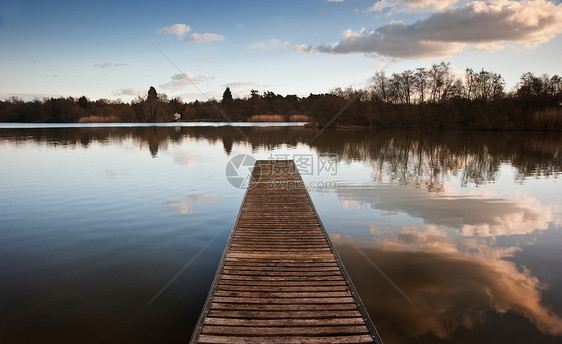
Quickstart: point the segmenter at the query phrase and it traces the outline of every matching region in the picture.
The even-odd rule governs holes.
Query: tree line
[[[93,101],[86,97],[48,98],[26,102],[14,97],[0,102],[0,122],[164,122],[177,120],[190,121],[250,121],[259,118],[288,120],[305,118],[314,126],[343,126],[462,129],[510,130],[562,130],[562,79],[559,75],[549,76],[545,74],[537,76],[529,72],[523,74],[513,91],[506,91],[503,76],[486,70],[476,71],[467,68],[462,77],[453,73],[449,63],[442,62],[427,68],[418,68],[388,75],[383,72],[376,72],[365,89],[337,88],[325,94],[311,94],[305,98],[292,95],[283,96],[270,91],[261,92],[252,89],[249,95],[243,98],[234,98],[229,87],[225,89],[221,100],[211,99],[205,101],[183,102],[181,98],[171,98],[150,86],[145,97],[139,96],[128,104],[118,100],[101,99]]]
[[[517,130],[562,130],[562,79],[559,75],[550,76],[545,74],[537,76],[529,72],[523,74],[515,88],[508,93],[505,89],[505,81],[501,75],[483,69],[478,72],[468,68],[462,77],[457,76],[451,71],[450,64],[442,62],[429,68],[417,68],[388,76],[383,72],[378,72],[372,77],[368,88],[359,90],[338,88],[325,95],[317,96],[322,100],[316,102],[311,115],[314,121],[322,126],[332,122],[337,125],[352,126],[453,129]]]

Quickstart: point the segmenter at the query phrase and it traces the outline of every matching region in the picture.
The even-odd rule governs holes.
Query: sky
[[[0,0],[0,100],[15,96],[25,100],[64,96],[131,100],[139,96],[145,97],[150,86],[170,97],[181,97],[184,101],[220,99],[225,88],[230,87],[235,97],[247,97],[252,89],[307,97],[310,93],[325,93],[336,87],[366,88],[375,72],[384,71],[387,75],[446,61],[459,76],[467,68],[494,72],[503,75],[508,90],[513,88],[523,73],[562,75],[562,1],[532,0],[465,1],[445,0],[333,0],[280,1],[266,0],[226,1],[222,0],[149,2],[143,1],[26,1]]]

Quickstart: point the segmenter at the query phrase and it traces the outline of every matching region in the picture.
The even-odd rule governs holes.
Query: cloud
[[[294,50],[298,52],[312,54],[317,52],[317,49],[313,46],[309,46],[302,44],[298,45],[295,45]]]
[[[337,236],[331,236],[351,275],[356,286],[361,291],[361,297],[368,309],[373,309],[378,316],[384,316],[385,320],[376,324],[383,332],[400,338],[385,338],[391,342],[411,342],[416,338],[431,334],[443,339],[450,338],[454,332],[463,328],[470,329],[485,321],[490,311],[500,315],[511,311],[527,318],[543,334],[562,335],[562,318],[543,304],[541,298],[542,284],[530,271],[507,260],[521,249],[514,247],[492,247],[478,239],[456,240],[431,225],[422,228],[410,227],[384,238],[377,238],[370,242],[361,238],[362,251],[384,271],[407,294],[416,307],[412,306],[387,284],[381,286],[380,277],[355,248],[360,239]],[[400,324],[400,328],[383,328],[393,324]],[[349,239],[356,243],[350,246]]]
[[[460,7],[433,14],[412,24],[396,21],[391,22],[374,30],[361,29],[357,32],[350,30],[344,32],[340,41],[330,45],[308,46],[304,45],[298,46],[294,50],[308,53],[319,52],[339,54],[356,53],[374,54],[391,57],[422,59],[456,55],[468,47],[472,46],[481,49],[498,49],[507,43],[522,44],[531,47],[549,41],[562,32],[562,4],[558,5],[544,0],[513,1],[509,0],[500,0],[487,2],[474,1]]]
[[[188,37],[183,40],[187,41],[191,41],[197,43],[199,43],[207,41],[220,41],[224,40],[224,36],[217,34],[209,33],[197,34],[199,33],[195,33]]]
[[[176,24],[170,27],[165,27],[158,30],[158,34],[173,34],[179,37],[182,37],[190,31],[192,31],[190,27],[184,24]]]
[[[326,0],[329,2],[344,2],[344,0]]]
[[[115,64],[109,61],[105,61],[105,62],[97,64],[94,65],[95,68],[99,68],[103,69],[113,67],[115,68],[120,67],[127,66],[128,64],[123,62],[115,63]]]
[[[158,34],[172,34],[185,41],[189,41],[199,43],[206,41],[220,41],[224,40],[224,36],[218,34],[210,33],[205,33],[201,34],[197,33],[194,33],[187,37],[185,37],[191,30],[190,26],[183,24],[176,24],[170,27],[165,27],[158,30]]]
[[[112,94],[114,96],[133,96],[146,95],[147,93],[147,89],[142,88],[138,87],[132,87],[130,88],[124,88],[113,91]]]
[[[376,12],[381,11],[387,8],[391,8],[390,14],[396,13],[406,9],[413,11],[422,11],[431,10],[440,11],[450,7],[459,0],[380,0],[382,1],[377,1],[374,5],[367,9],[368,12]]]
[[[281,42],[275,39],[270,39],[269,41],[265,42],[257,42],[250,44],[247,48],[251,50],[267,51],[276,50],[282,50],[287,49],[290,45],[291,44],[287,41]]]
[[[208,77],[200,75],[195,75],[189,72],[181,74],[175,74],[171,76],[171,81],[164,84],[160,85],[161,88],[169,90],[179,90],[189,85],[195,84],[199,84],[205,81],[214,79],[212,77]]]
[[[429,193],[423,189],[389,185],[375,190],[369,187],[353,186],[338,184],[337,192],[341,203],[348,206],[355,204],[369,204],[372,208],[388,212],[405,213],[412,217],[422,219],[425,223],[454,229],[460,234],[467,237],[490,237],[506,235],[519,235],[531,233],[537,230],[547,230],[550,224],[562,224],[561,209],[554,205],[542,205],[539,200],[523,194],[503,198],[495,197],[491,194],[453,195],[442,196]]]

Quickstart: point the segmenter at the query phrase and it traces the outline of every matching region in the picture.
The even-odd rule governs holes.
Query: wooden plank
[[[322,304],[345,303],[355,303],[354,297],[339,297],[335,298],[321,297],[313,297],[291,298],[254,298],[250,297],[220,296],[216,296],[212,299],[216,302],[233,303],[239,303],[250,304],[254,303],[273,304]]]
[[[253,318],[249,319],[243,318],[242,319],[207,316],[204,321],[204,324],[209,325],[234,326],[254,327],[258,326],[263,327],[278,327],[301,326],[317,326],[318,324],[322,324],[322,326],[332,326],[355,325],[364,325],[364,319],[360,317],[324,318],[293,318],[291,315],[284,318],[276,319],[271,319]]]
[[[221,289],[215,292],[215,296],[230,297],[236,298],[237,297],[263,298],[267,298],[269,300],[273,299],[292,298],[318,298],[318,295],[322,295],[323,298],[329,298],[331,301],[333,298],[344,297],[351,297],[351,293],[347,291],[341,292],[325,292],[319,293],[315,291],[301,292],[253,292],[231,291],[225,291]]]
[[[258,161],[254,167],[251,184],[245,195],[239,214],[223,256],[204,309],[191,339],[191,343],[382,343],[318,217],[294,163],[290,161]]]
[[[351,303],[337,304],[286,304],[282,305],[278,304],[250,304],[222,303],[213,301],[210,305],[210,309],[237,310],[260,311],[310,311],[333,310],[357,310],[357,306]]]
[[[329,292],[344,291],[348,291],[347,286],[302,286],[298,285],[294,286],[285,286],[257,285],[232,285],[220,283],[217,290],[242,291],[253,291],[276,292]]]
[[[205,325],[202,330],[202,334],[227,335],[242,335],[279,336],[302,335],[312,335],[323,336],[327,335],[358,334],[368,334],[369,332],[365,325],[330,326],[310,326],[304,327],[298,326],[276,327],[257,326],[245,327],[231,326]]]
[[[221,280],[217,285],[218,287],[223,286],[241,286],[246,287],[250,286],[261,287],[268,287],[272,288],[279,287],[291,287],[293,288],[298,287],[302,288],[325,287],[339,287],[344,286],[347,290],[347,283],[343,278],[342,280],[332,281],[265,281],[241,280]]]
[[[303,337],[295,336],[273,337],[260,336],[254,337],[232,336],[225,336],[203,335],[199,337],[198,343],[231,344],[259,344],[268,343],[291,344],[335,344],[358,343],[372,343],[373,340],[370,334],[341,337],[343,336],[335,336]]]
[[[319,319],[323,318],[336,319],[342,317],[346,318],[351,317],[361,317],[361,313],[357,310],[327,310],[305,311],[260,311],[238,310],[226,310],[214,309],[209,311],[207,317],[237,318],[258,319],[303,319],[312,318]]]

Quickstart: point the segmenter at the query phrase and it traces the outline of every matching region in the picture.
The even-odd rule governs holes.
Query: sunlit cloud
[[[417,308],[413,307],[388,285],[381,286],[379,275],[353,247],[359,244],[349,245],[348,238],[335,236],[331,237],[345,261],[351,261],[354,282],[359,289],[369,289],[371,293],[362,293],[362,298],[368,308],[375,309],[386,318],[382,325],[401,323],[401,330],[414,337],[432,334],[440,338],[450,338],[453,333],[462,328],[472,329],[478,324],[484,322],[486,312],[494,311],[500,314],[511,312],[524,316],[544,334],[562,335],[562,318],[543,304],[541,297],[542,284],[530,271],[507,260],[520,250],[516,247],[496,248],[474,239],[456,241],[432,225],[421,228],[411,227],[389,237],[375,239],[371,244],[361,240],[361,248],[408,295]]]
[[[207,41],[221,41],[225,39],[225,37],[219,34],[209,33],[197,34],[199,33],[195,33],[184,39],[184,40],[189,41],[196,42],[194,43],[199,43]]]
[[[189,72],[186,72],[182,74],[175,74],[171,76],[171,81],[160,85],[161,88],[168,90],[179,90],[184,88],[190,85],[197,84],[214,79],[210,77],[200,75],[196,75]]]
[[[176,24],[170,27],[165,27],[158,30],[158,34],[172,34],[177,36],[181,38],[182,37],[190,31],[192,31],[190,27],[184,24]]]
[[[489,50],[501,48],[507,43],[521,45],[530,48],[549,41],[562,32],[562,4],[557,5],[546,0],[513,1],[507,0],[485,2],[476,1],[457,8],[448,9],[411,24],[395,21],[373,30],[361,29],[360,31],[346,30],[339,42],[329,45],[298,45],[294,50],[309,53],[320,52],[337,54],[364,53],[391,57],[421,59],[453,56],[468,48],[474,47],[481,50]],[[434,4],[434,1],[418,1],[419,4]]]
[[[317,49],[313,46],[309,46],[302,44],[298,45],[297,44],[294,48],[294,51],[303,53],[312,54],[317,52]]]
[[[189,41],[197,43],[208,41],[220,41],[224,40],[224,36],[218,34],[210,33],[205,33],[201,34],[197,33],[194,33],[186,37],[187,33],[191,32],[191,27],[187,25],[183,24],[176,24],[170,27],[165,27],[158,30],[158,34],[172,34],[185,41]]]
[[[366,10],[369,12],[378,12],[389,8],[391,9],[390,14],[391,14],[405,10],[416,11],[425,11],[429,10],[440,11],[450,7],[454,4],[458,2],[458,0],[382,0],[374,3],[371,7]]]
[[[248,44],[248,49],[253,50],[265,51],[278,50],[283,50],[289,48],[290,44],[288,41],[286,41],[282,42],[275,39],[270,39],[269,41],[265,42],[256,42],[249,45]]]

